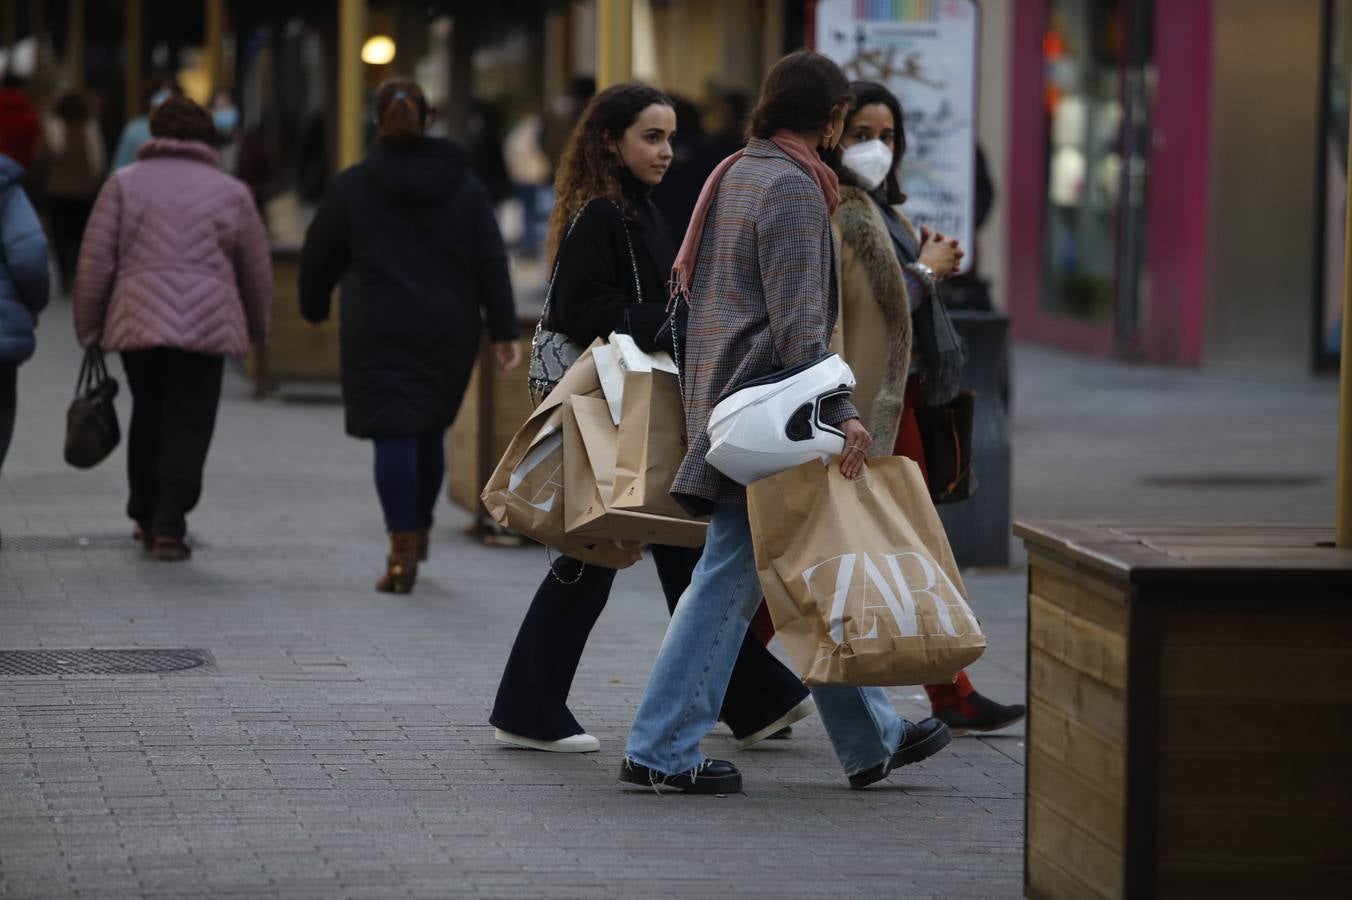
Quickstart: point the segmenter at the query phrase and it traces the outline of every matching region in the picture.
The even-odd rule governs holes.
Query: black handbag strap
[[[107,380],[108,376],[104,354],[98,346],[86,348],[77,380],[76,396],[83,396],[90,392],[99,384]]]
[[[574,216],[560,241],[555,256],[554,265],[547,286],[540,319],[536,332],[537,337],[549,315],[564,247],[586,209],[586,205]],[[621,227],[624,235],[634,281],[635,297],[637,302],[642,303],[643,298],[636,258],[628,228],[625,224],[623,211],[615,201],[611,200],[621,218]]]

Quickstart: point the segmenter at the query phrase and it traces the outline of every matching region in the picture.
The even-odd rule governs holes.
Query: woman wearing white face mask
[[[916,229],[900,209],[905,200],[896,176],[906,147],[899,101],[884,85],[856,81],[840,152],[833,160],[841,179],[840,204],[832,219],[840,248],[840,324],[844,356],[859,382],[851,398],[874,440],[868,455],[906,455],[925,468],[913,407],[921,397],[934,404],[950,401],[957,391],[964,353],[938,296],[940,281],[955,273],[964,254],[958,242],[924,228]],[[1002,705],[977,693],[963,672],[953,684],[926,685],[935,717],[948,724],[955,734],[994,730],[1012,724],[1025,716],[1023,705]]]

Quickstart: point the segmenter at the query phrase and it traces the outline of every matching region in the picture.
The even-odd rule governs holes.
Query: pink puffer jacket
[[[102,188],[85,231],[74,290],[74,319],[79,344],[117,351],[167,347],[221,356],[243,356],[251,342],[266,343],[271,322],[272,278],[269,246],[263,226],[246,185],[219,171],[216,152],[201,142],[153,139],[141,148],[139,161],[114,173]]]

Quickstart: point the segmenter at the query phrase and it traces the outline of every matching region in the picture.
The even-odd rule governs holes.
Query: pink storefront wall
[[[1153,136],[1147,192],[1146,281],[1138,348],[1120,348],[1151,362],[1196,366],[1201,360],[1207,289],[1210,44],[1211,0],[1156,3],[1154,34],[1157,88],[1153,112]],[[1096,355],[1110,355],[1118,350],[1110,325],[1096,325],[1048,313],[1042,306],[1043,251],[1047,122],[1043,109],[1044,69],[1042,45],[1048,0],[1014,0],[1012,68],[1009,91],[1011,132],[1004,182],[1008,187],[1005,214],[1008,218],[1009,306],[1014,337]]]

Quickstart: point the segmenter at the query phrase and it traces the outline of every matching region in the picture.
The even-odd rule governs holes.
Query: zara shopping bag
[[[915,462],[901,457],[872,458],[862,479],[850,481],[839,472],[839,456],[825,466],[814,460],[750,485],[748,502],[758,573],[777,632],[798,673],[807,685],[903,685],[947,683],[983,653],[987,640],[965,599],[966,591],[926,485]]]
[[[683,405],[676,374],[663,371],[631,372],[625,375],[622,413],[619,428],[612,507],[616,509],[682,518],[689,516],[669,494],[676,474],[686,455],[688,448]]]
[[[641,545],[567,534],[564,525],[564,459],[563,406],[573,392],[600,397],[600,385],[589,349],[571,366],[558,385],[559,389],[550,393],[516,434],[480,496],[490,515],[499,523],[566,555],[586,563],[617,569],[629,566],[641,559]]]
[[[81,469],[92,468],[113,452],[121,438],[114,402],[119,389],[119,383],[108,375],[103,352],[95,346],[86,350],[77,381],[76,395],[68,408],[64,452],[66,463]]]
[[[564,405],[564,492],[565,526],[570,536],[586,536],[675,546],[700,547],[704,542],[708,522],[691,518],[683,512],[678,516],[666,516],[616,509],[610,504],[614,488],[616,451],[618,432],[612,422],[605,398],[574,395]]]

